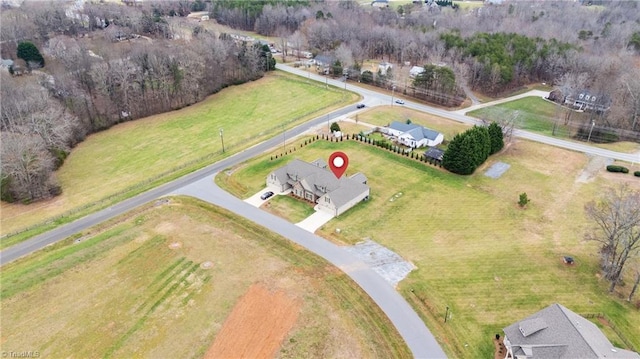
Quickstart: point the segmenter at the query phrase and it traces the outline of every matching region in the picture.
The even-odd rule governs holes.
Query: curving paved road
[[[268,149],[280,145],[280,135],[193,173],[119,203],[115,205],[42,234],[0,252],[0,266],[26,255],[104,221],[112,218],[150,201],[172,193],[188,194],[212,202],[250,219],[312,250],[342,269],[354,279],[374,300],[390,318],[416,357],[445,357],[444,353],[424,324],[401,296],[385,281],[363,263],[354,258],[338,247],[296,226],[253,207],[217,188],[212,181],[212,177],[220,171],[259,155]],[[536,134],[526,131],[518,130],[513,133],[519,137],[559,147],[634,163],[640,162],[640,154],[626,154],[597,148],[582,144]],[[347,84],[278,64],[278,69],[356,92],[364,97],[363,103],[369,106],[394,105],[391,96]],[[408,101],[403,106],[468,124],[479,124],[478,120],[464,115]],[[286,132],[286,138],[292,138],[305,132],[311,128],[351,112],[354,108],[351,105],[315,119]]]
[[[445,354],[429,330],[417,314],[399,293],[385,280],[367,265],[358,259],[342,247],[335,245],[329,241],[280,218],[253,206],[231,195],[217,186],[212,176],[203,178],[177,190],[171,194],[189,195],[217,205],[231,211],[273,231],[319,255],[342,270],[354,280],[374,301],[388,317],[405,341],[415,358],[446,358]]]

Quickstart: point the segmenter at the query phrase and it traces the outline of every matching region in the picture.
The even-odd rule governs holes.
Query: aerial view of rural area
[[[281,358],[640,359],[640,0],[0,0],[0,358],[125,358],[192,359]]]

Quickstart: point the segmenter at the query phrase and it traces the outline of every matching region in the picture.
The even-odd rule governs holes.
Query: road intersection
[[[440,346],[419,317],[397,291],[369,267],[342,248],[295,225],[258,209],[218,188],[213,181],[213,177],[219,172],[250,159],[280,144],[280,135],[190,174],[133,197],[102,210],[8,248],[0,252],[0,266],[36,251],[95,225],[125,213],[139,206],[167,195],[178,194],[190,195],[218,205],[247,218],[303,246],[326,259],[344,271],[362,287],[382,309],[398,330],[415,356],[419,358],[438,358],[446,357]],[[575,142],[554,138],[516,129],[513,135],[526,139],[572,150],[634,163],[640,162],[640,154],[626,154],[602,149]],[[310,79],[353,91],[364,97],[363,103],[369,107],[393,104],[391,96],[305,72],[279,63],[276,68]],[[342,117],[355,110],[355,105],[348,106],[317,118],[285,132],[286,138],[294,138],[326,122]],[[403,106],[427,113],[469,124],[479,124],[478,120],[467,116],[460,112],[452,112],[408,101]]]

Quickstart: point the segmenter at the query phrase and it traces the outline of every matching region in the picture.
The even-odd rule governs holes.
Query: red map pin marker
[[[349,160],[346,154],[338,151],[331,154],[329,160],[329,166],[331,170],[338,179],[343,175],[346,170],[348,166]]]

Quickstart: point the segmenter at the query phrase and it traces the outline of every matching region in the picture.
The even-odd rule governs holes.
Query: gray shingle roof
[[[365,175],[361,173],[357,173],[350,177],[343,176],[339,179],[328,169],[325,161],[321,159],[308,163],[299,159],[294,159],[286,165],[278,169],[273,172],[281,183],[287,182],[292,185],[299,181],[306,190],[313,192],[318,197],[327,194],[336,207],[340,207],[365,191],[370,187],[364,184],[367,179]]]
[[[427,150],[424,155],[429,158],[433,158],[442,161],[444,153],[444,151],[440,149],[433,147],[428,150]]]
[[[409,133],[416,141],[426,138],[432,141],[436,139],[439,134],[439,132],[418,125],[412,124],[407,124],[395,121],[389,125],[389,128],[397,130],[405,133]]]
[[[527,354],[533,358],[552,358],[556,359],[571,358],[627,358],[640,359],[640,355],[636,353],[614,347],[595,324],[559,304],[554,304],[522,320],[503,329],[512,347],[515,354]]]

